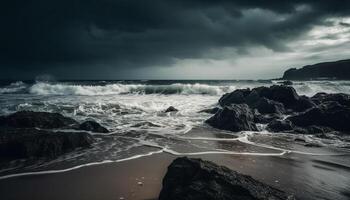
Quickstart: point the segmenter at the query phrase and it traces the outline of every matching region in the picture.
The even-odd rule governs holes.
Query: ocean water
[[[243,132],[235,133],[214,129],[203,122],[212,115],[198,111],[216,106],[219,98],[224,94],[240,88],[252,88],[260,86],[269,86],[279,83],[276,81],[144,81],[87,81],[33,82],[20,81],[14,82],[1,82],[0,89],[0,116],[23,110],[56,112],[75,119],[80,122],[87,120],[95,120],[112,131],[106,134],[96,133],[91,133],[97,140],[92,149],[81,149],[48,162],[44,160],[34,161],[24,160],[1,164],[0,175],[4,178],[26,174],[44,173],[54,173],[90,165],[127,160],[162,152],[182,156],[190,156],[214,154],[223,155],[262,156],[283,156],[288,154],[305,156],[324,156],[343,166],[350,166],[349,156],[346,160],[340,156],[349,155],[350,141],[349,137],[330,136],[329,138],[318,138],[311,135],[296,135],[284,133],[268,133],[261,124],[261,132]],[[350,81],[309,81],[305,82],[294,82],[293,86],[300,95],[311,96],[319,92],[334,93],[345,93],[350,94]],[[321,148],[308,148],[294,140],[300,137],[308,142],[322,146]],[[163,113],[170,106],[174,106],[180,112]]]

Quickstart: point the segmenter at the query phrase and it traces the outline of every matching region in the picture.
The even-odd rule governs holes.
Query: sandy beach
[[[127,161],[89,166],[61,173],[22,176],[4,179],[0,180],[0,192],[2,199],[10,200],[33,199],[48,199],[55,200],[64,199],[68,200],[72,199],[92,200],[103,199],[107,200],[120,199],[140,200],[157,199],[161,189],[162,179],[166,172],[168,166],[175,157],[165,153],[160,153]],[[349,198],[350,182],[348,178],[350,173],[349,162],[349,155],[345,156],[339,156],[332,162],[328,160],[327,156],[309,156],[293,154],[288,154],[284,156],[258,156],[236,155],[201,155],[200,158],[213,161],[217,163],[251,176],[270,185],[294,194],[301,199],[345,199]]]

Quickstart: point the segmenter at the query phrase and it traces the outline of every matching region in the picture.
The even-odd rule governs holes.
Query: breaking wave
[[[11,84],[4,87],[0,88],[0,94],[17,93],[26,89],[27,88],[26,84],[21,81],[19,81],[17,82],[11,83]]]
[[[33,85],[29,90],[30,93],[40,95],[93,95],[102,95],[125,94],[193,94],[216,95],[220,95],[234,90],[237,88],[234,86],[217,86],[202,84],[182,84],[178,83],[167,85],[154,85],[132,84],[110,84],[102,86],[90,85],[79,85],[57,84],[53,84],[40,82]]]
[[[278,82],[240,81],[233,81],[229,82],[225,81],[213,83],[209,81],[203,81],[199,83],[180,83],[146,84],[141,81],[132,83],[110,82],[103,82],[103,86],[100,82],[91,82],[91,84],[84,83],[64,82],[36,82],[32,84],[27,84],[20,81],[1,87],[0,88],[0,94],[23,93],[28,93],[38,95],[82,95],[87,96],[110,95],[135,94],[160,94],[169,95],[173,94],[188,95],[194,94],[201,95],[216,95],[216,96],[242,88],[253,88],[261,86],[269,86],[273,84],[278,84]],[[346,93],[350,94],[350,81],[295,81],[292,86],[296,89],[298,94],[302,95],[311,96],[319,92],[334,93]]]

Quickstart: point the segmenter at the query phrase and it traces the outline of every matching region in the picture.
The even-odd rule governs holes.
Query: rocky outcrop
[[[257,109],[261,114],[274,114],[274,113],[278,114],[282,114],[286,112],[283,104],[279,102],[267,99],[267,98],[264,97],[259,100],[258,101],[253,107]]]
[[[81,124],[73,119],[64,116],[58,113],[41,112],[25,111],[21,111],[14,113],[7,116],[0,116],[0,127],[24,128],[29,128],[52,129],[72,129],[89,131],[96,132],[105,133],[109,132],[107,129],[96,122],[92,121],[87,121]]]
[[[288,86],[278,85],[274,85],[270,87],[260,87],[252,89],[240,89],[230,93],[224,95],[219,99],[219,103],[221,106],[225,106],[233,104],[240,104],[244,103],[248,105],[253,109],[257,109],[260,113],[265,114],[269,114],[274,113],[278,114],[285,113],[288,108],[292,111],[299,112],[307,110],[315,105],[310,99],[304,96],[299,96],[296,92],[294,88]]]
[[[81,124],[80,123],[79,129],[82,130],[94,132],[101,133],[108,133],[109,131],[109,130],[102,126],[98,123],[94,121],[86,121]]]
[[[64,116],[58,113],[39,112],[27,111],[20,111],[9,115],[0,117],[0,126],[5,126],[19,128],[41,128],[46,129],[67,128],[73,128],[79,126],[78,122],[70,118]]]
[[[343,106],[336,102],[330,102],[322,104],[318,106],[299,114],[292,116],[287,119],[297,126],[301,127],[318,126],[323,126],[331,128],[337,131],[350,132],[350,118],[350,108]]]
[[[350,60],[342,60],[340,61],[331,62],[317,63],[319,64],[305,66],[299,69],[293,68],[290,69],[284,72],[282,79],[289,80],[301,80],[322,79],[332,79],[349,80],[350,78]]]
[[[176,112],[179,110],[175,108],[176,107],[171,106],[169,107],[164,111],[165,113],[170,112]]]
[[[88,133],[84,132],[53,132],[45,130],[40,130],[33,128],[18,128],[0,127],[0,157],[8,160],[28,158],[34,158],[43,157],[47,159],[51,159],[63,154],[74,150],[77,148],[85,148],[90,147],[94,140]]]
[[[252,177],[238,173],[222,166],[219,166],[211,162],[205,161],[199,159],[177,158],[171,164],[168,168],[168,170],[163,180],[163,186],[159,196],[159,200],[179,200],[183,199],[190,200],[240,200],[291,200],[296,199],[291,195],[289,195],[282,191],[274,188],[252,178]]]
[[[203,113],[214,114],[221,109],[217,107],[213,108],[210,108],[199,111],[199,113]]]
[[[234,105],[226,106],[222,109],[216,112],[217,113],[205,122],[212,126],[214,126],[213,127],[225,130],[233,131],[235,132],[248,130],[252,131],[256,131],[258,129],[257,128],[254,122],[254,116],[250,108],[245,104],[232,104]]]
[[[97,123],[93,121],[87,121],[81,124],[74,120],[57,113],[38,112],[26,111],[21,111],[9,115],[0,117],[0,157],[10,160],[22,158],[35,158],[42,157],[47,159],[54,158],[65,153],[72,151],[78,148],[85,148],[90,147],[94,140],[92,136],[86,132],[66,131],[56,131],[59,129],[72,129],[106,133],[108,130]],[[55,132],[51,129],[56,129]]]
[[[277,85],[269,87],[260,87],[252,89],[239,89],[224,95],[219,99],[219,105],[224,108],[216,112],[214,116],[206,121],[207,123],[216,128],[233,131],[256,130],[256,125],[253,123],[267,124],[267,130],[274,132],[286,132],[304,134],[320,134],[332,132],[350,133],[350,123],[346,123],[350,120],[350,95],[340,93],[334,94],[319,93],[310,98],[306,96],[299,96],[292,87]],[[285,114],[291,115],[286,119],[284,119]],[[242,107],[241,105],[247,105]]]
[[[238,89],[230,93],[227,93],[222,96],[219,100],[219,104],[222,106],[227,106],[233,104],[240,104],[247,103],[246,98],[247,100],[247,96],[251,93],[251,91],[248,87],[248,89]]]
[[[323,93],[318,93],[312,97],[311,98],[311,99],[314,103],[318,105],[331,102],[335,102],[339,103],[339,104],[347,107],[350,108],[350,96],[346,94],[342,93],[331,94]]]

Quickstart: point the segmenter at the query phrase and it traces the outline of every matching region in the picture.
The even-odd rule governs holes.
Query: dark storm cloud
[[[2,68],[10,68],[14,70],[28,69],[32,71],[67,66],[84,66],[87,71],[91,70],[100,64],[116,68],[145,66],[168,65],[172,63],[174,59],[193,58],[200,58],[206,55],[209,50],[228,47],[236,48],[237,52],[244,53],[247,47],[256,46],[263,46],[276,51],[290,51],[285,44],[289,41],[298,37],[314,25],[324,23],[325,18],[331,16],[345,16],[350,14],[350,4],[348,0],[298,0],[294,1],[280,0],[265,1],[261,0],[220,0],[216,1],[206,0],[154,0],[150,1],[128,0],[50,0],[23,1],[14,0],[1,3],[0,63]]]

